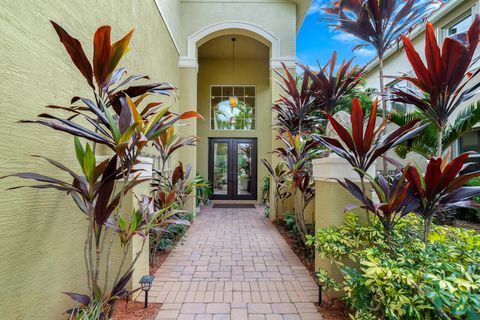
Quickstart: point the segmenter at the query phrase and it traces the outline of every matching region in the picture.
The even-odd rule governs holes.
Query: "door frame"
[[[235,138],[213,137],[208,137],[208,178],[213,190],[214,182],[214,143],[228,143],[228,166],[227,189],[227,195],[212,195],[212,200],[257,200],[258,166],[258,161],[257,157],[258,151],[258,142],[257,138]],[[238,175],[236,174],[238,171],[238,154],[237,152],[239,143],[252,143],[252,151],[251,155],[252,161],[252,166],[251,195],[238,195]]]

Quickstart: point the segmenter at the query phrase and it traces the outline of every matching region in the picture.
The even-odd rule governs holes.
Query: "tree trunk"
[[[363,195],[365,198],[370,198],[366,193],[366,188],[363,174],[360,178],[361,182],[361,186]],[[368,209],[365,209],[366,218],[369,226],[373,225],[372,224],[370,217],[370,214]]]
[[[383,53],[379,53],[379,76],[380,90],[382,106],[382,116],[383,120],[385,120],[387,116],[387,106],[385,97],[384,72],[383,67],[384,69],[384,60]],[[388,173],[388,163],[386,159],[382,157],[382,168],[385,175],[389,174]],[[386,126],[382,133],[383,136],[386,132]]]
[[[428,236],[433,217],[433,214],[429,216],[424,218],[424,229],[423,240],[426,245],[428,242]]]
[[[438,157],[442,157],[443,151],[443,128],[439,128],[439,131],[437,145],[437,155]]]

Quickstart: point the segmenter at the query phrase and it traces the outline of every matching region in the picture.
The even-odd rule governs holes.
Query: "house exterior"
[[[112,38],[116,39],[136,27],[131,43],[132,50],[123,60],[130,73],[147,73],[152,80],[172,82],[178,89],[178,97],[168,102],[175,104],[175,111],[197,110],[206,120],[191,120],[188,126],[177,127],[178,135],[195,135],[199,137],[198,146],[182,149],[175,159],[192,165],[192,171],[209,177],[214,185],[216,199],[258,201],[261,196],[261,182],[266,173],[260,162],[261,158],[272,159],[271,152],[277,143],[272,133],[271,103],[277,99],[280,90],[274,81],[279,77],[273,72],[283,64],[294,71],[296,35],[311,4],[311,0],[222,0],[142,0],[68,1],[46,0],[28,2],[1,0],[0,25],[0,38],[3,48],[0,53],[0,63],[3,73],[0,115],[4,121],[1,130],[5,138],[0,145],[2,175],[23,171],[32,171],[55,175],[51,167],[30,157],[33,152],[56,159],[70,167],[77,168],[73,142],[64,135],[57,135],[47,128],[16,124],[18,120],[32,118],[43,111],[46,104],[68,104],[71,96],[89,92],[58,39],[48,20],[54,20],[82,42],[88,56],[92,56],[92,46],[88,45],[97,27],[107,24],[112,26]],[[78,227],[82,218],[72,201],[66,196],[57,192],[22,189],[12,192],[2,191],[11,186],[12,181],[0,180],[0,240],[0,311],[2,319],[55,319],[72,304],[62,291],[83,292],[85,276],[82,241],[86,228]],[[137,282],[143,271],[148,273],[148,256],[140,260],[133,282]],[[232,96],[238,99],[234,108],[227,103]]]
[[[473,0],[451,0],[432,14],[428,21],[432,23],[436,30],[437,39],[443,39],[456,33],[464,31],[468,29],[473,21],[474,14],[480,14],[480,2]],[[404,50],[403,46],[399,44],[388,50],[385,56],[384,65],[384,74],[388,76],[398,76],[401,74],[413,72]],[[480,152],[480,130],[473,130],[466,134],[455,144],[452,147],[453,155],[468,151]],[[425,38],[425,23],[411,31],[410,37],[416,49],[424,60],[424,56]],[[378,60],[373,60],[367,68],[366,79],[366,87],[379,89]],[[390,101],[387,106],[391,110],[401,112],[409,112],[414,110],[414,106],[398,103],[394,103]],[[386,78],[386,86],[399,86],[412,85],[406,81],[396,82]],[[421,166],[424,164],[423,157],[410,153],[408,158],[412,158]],[[464,108],[476,102],[479,98],[475,98],[463,104]],[[452,122],[463,108],[460,106],[451,118]],[[473,68],[478,68],[478,65],[474,65]]]

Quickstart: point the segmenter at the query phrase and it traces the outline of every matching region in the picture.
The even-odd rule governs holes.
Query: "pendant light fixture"
[[[234,38],[231,38],[232,44],[232,80],[233,78],[232,85],[232,94],[229,98],[229,104],[231,108],[233,108],[237,107],[238,103],[238,97],[234,95],[235,81],[235,44],[236,38],[232,37]]]

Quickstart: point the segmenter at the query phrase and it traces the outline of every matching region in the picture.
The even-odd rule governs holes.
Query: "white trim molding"
[[[198,47],[215,37],[220,35],[233,33],[249,36],[261,42],[270,48],[270,57],[272,66],[280,66],[280,61],[290,64],[294,60],[296,61],[295,57],[280,57],[280,42],[279,38],[265,28],[249,22],[241,21],[226,21],[224,22],[216,23],[206,27],[194,33],[188,37],[187,46],[187,55],[179,57],[179,66],[186,68],[198,68],[198,64],[197,51]]]
[[[282,57],[272,58],[270,61],[270,65],[272,69],[276,69],[283,68],[282,66],[282,62],[288,68],[296,68],[297,66],[297,58],[293,56],[288,56],[286,57]]]

